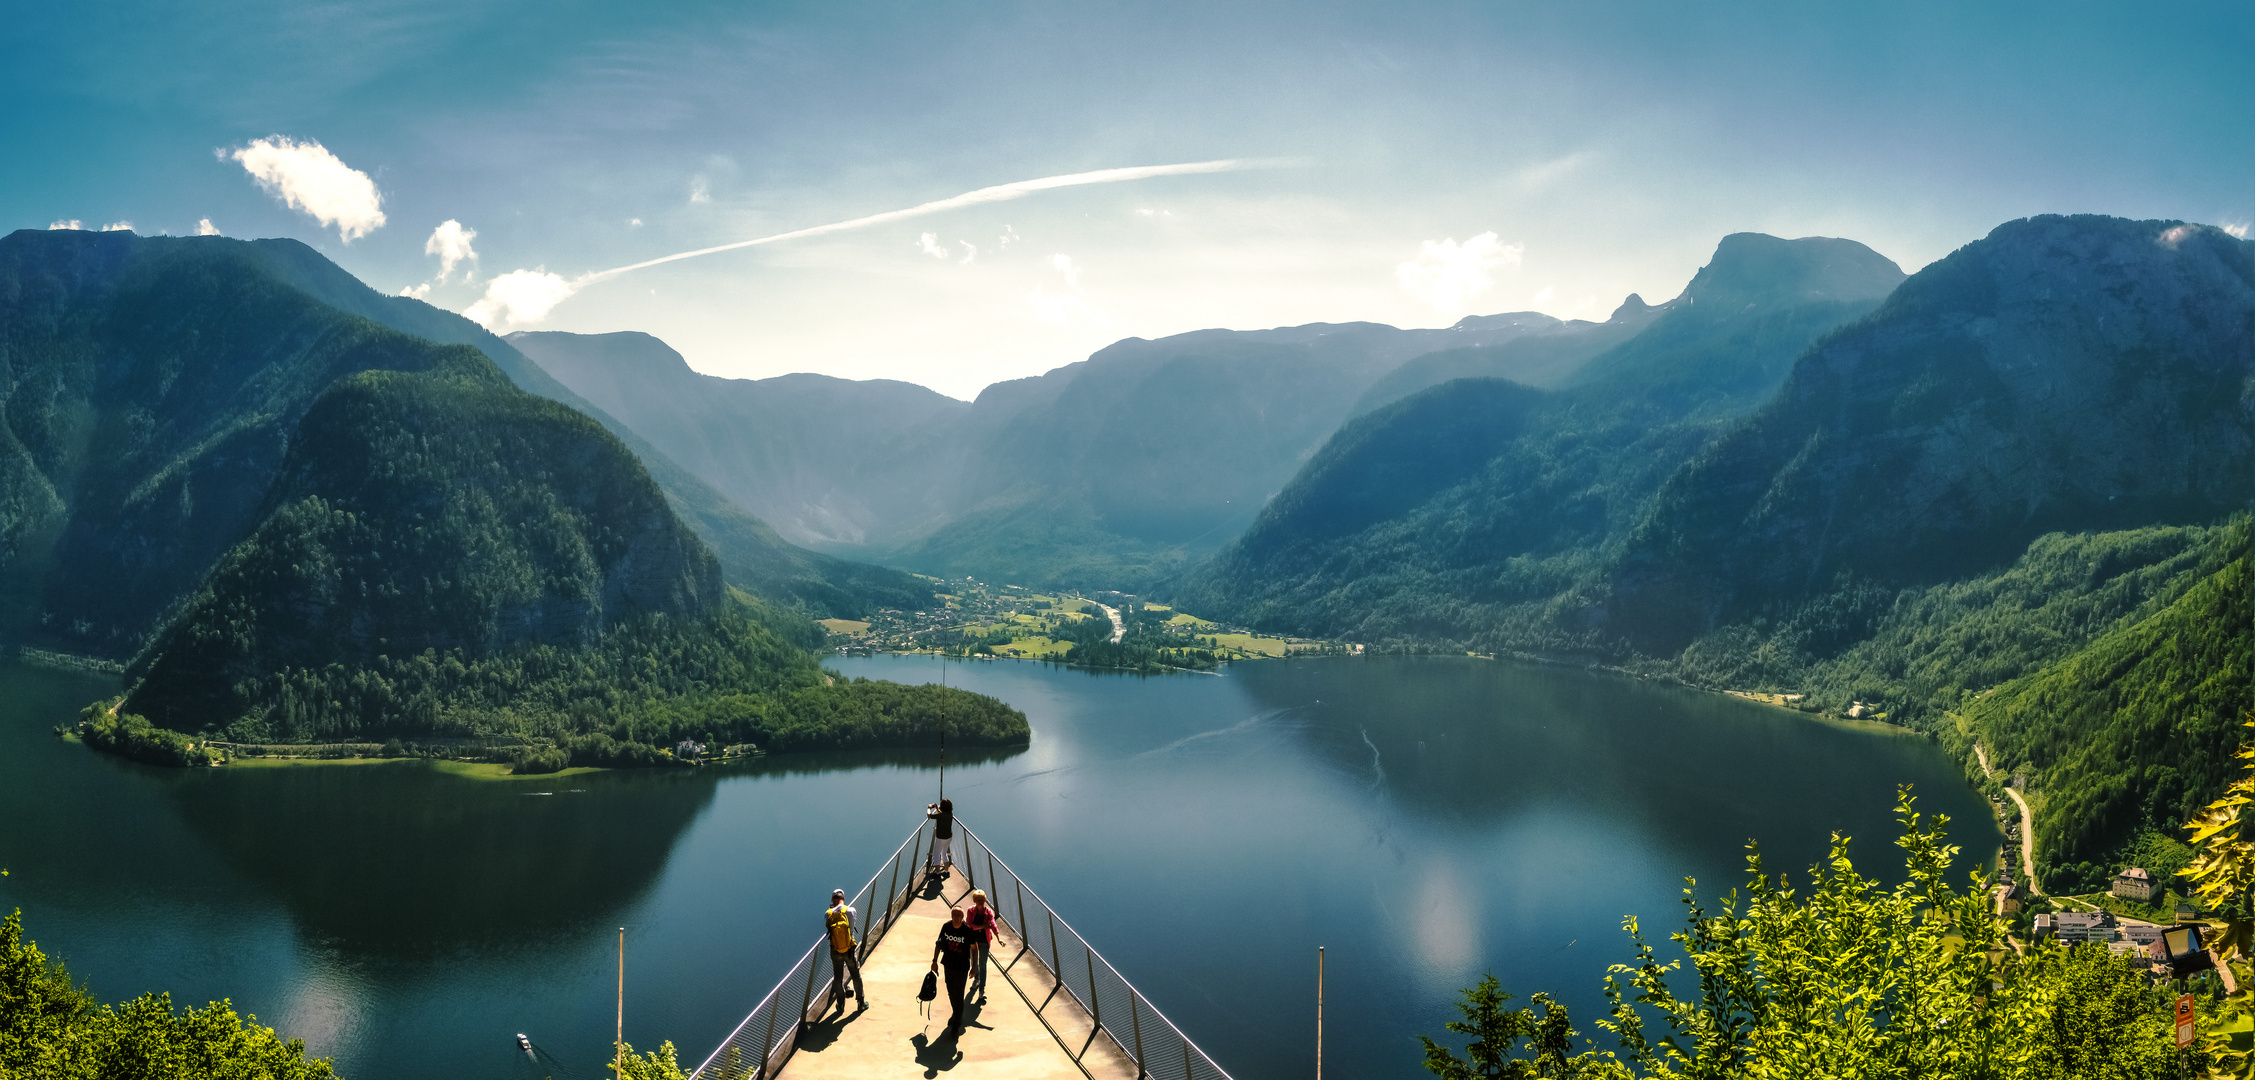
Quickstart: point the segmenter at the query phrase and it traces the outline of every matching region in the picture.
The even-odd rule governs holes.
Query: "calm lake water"
[[[1712,895],[1738,883],[1748,838],[1760,840],[1772,870],[1815,863],[1834,829],[1856,836],[1864,870],[1899,877],[1891,812],[1896,785],[1915,784],[1924,810],[1951,814],[1959,843],[1986,854],[1997,841],[1980,803],[1945,756],[1924,740],[1851,731],[1736,700],[1559,669],[1455,658],[1371,658],[1243,663],[1218,676],[1127,677],[1017,662],[947,665],[947,681],[1009,701],[1033,722],[1030,749],[947,771],[958,812],[1162,1009],[1241,1080],[1302,1077],[1313,1070],[1315,948],[1329,950],[1325,1066],[1339,1076],[1422,1077],[1416,1033],[1441,1034],[1456,991],[1492,971],[1521,996],[1544,989],[1573,1008],[1579,1030],[1596,1037],[1604,966],[1630,957],[1620,919],[1634,912],[1655,939],[1676,927],[1683,877]],[[0,674],[0,905],[22,908],[30,935],[108,1000],[162,988],[183,1004],[223,997],[331,1057],[350,1078],[597,1077],[610,1054],[616,927],[627,928],[627,1039],[643,1049],[672,1038],[693,1066],[812,942],[830,888],[857,889],[914,825],[937,780],[931,764],[889,755],[794,756],[731,769],[473,782],[415,764],[169,771],[102,757],[48,733],[110,687],[87,676],[11,665]],[[931,657],[833,659],[845,674],[926,683],[942,673]],[[566,1065],[536,1072],[511,1043],[520,1031]]]

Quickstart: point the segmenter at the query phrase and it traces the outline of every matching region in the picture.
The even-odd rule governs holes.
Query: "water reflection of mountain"
[[[396,954],[530,942],[607,923],[659,877],[679,836],[711,802],[717,784],[728,777],[802,775],[853,769],[936,767],[936,751],[862,751],[784,755],[702,770],[626,770],[555,778],[476,781],[450,776],[420,762],[222,770],[154,775],[173,797],[188,828],[251,878],[285,901],[307,934],[344,949]],[[1001,760],[1023,748],[949,752],[951,765]]]
[[[306,933],[344,948],[396,953],[532,940],[619,909],[656,879],[680,833],[712,799],[714,781],[697,773],[656,771],[583,775],[547,781],[478,782],[450,776],[417,761],[379,764],[235,769],[165,778],[187,825],[243,873],[286,901]]]
[[[1830,830],[1866,839],[1857,849],[1872,870],[1894,862],[1893,792],[1900,783],[1915,783],[1923,810],[1950,812],[1961,844],[1985,854],[1981,809],[1952,763],[1926,740],[1842,731],[1813,720],[1715,695],[1562,668],[1455,658],[1238,665],[1233,672],[1261,706],[1294,709],[1303,747],[1335,771],[1374,786],[1391,804],[1423,817],[1484,829],[1518,816],[1554,808],[1620,823],[1672,846],[1710,851],[1762,837],[1773,868],[1799,870],[1821,856]]]

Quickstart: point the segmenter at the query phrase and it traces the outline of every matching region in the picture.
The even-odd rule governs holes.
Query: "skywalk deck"
[[[963,1080],[1136,1079],[1137,1071],[1131,1058],[1099,1030],[1088,1013],[1036,962],[1028,962],[1024,938],[1006,931],[993,943],[984,1005],[973,991],[965,1006],[966,1024],[961,1036],[945,1035],[949,1006],[944,987],[926,1015],[915,995],[929,967],[938,930],[949,921],[949,907],[967,905],[971,884],[959,873],[951,873],[944,887],[920,890],[864,962],[863,977],[870,1001],[828,1010],[807,1024],[795,1053],[776,1075],[785,1080],[876,1080],[888,1077],[925,1077],[935,1070]]]
[[[866,1002],[830,1003],[828,940],[820,938],[696,1071],[694,1080],[846,1080],[946,1076],[960,1080],[1141,1080],[1230,1080],[1230,1076],[1163,1015],[957,818],[958,861],[942,881],[926,881],[919,872],[926,841],[920,827],[855,896]],[[938,931],[973,888],[985,888],[1002,925],[989,953],[988,982],[983,1002],[974,990],[966,1002],[966,1026],[958,1036],[946,1033],[949,1005],[944,991],[927,1007],[916,996],[930,964]]]

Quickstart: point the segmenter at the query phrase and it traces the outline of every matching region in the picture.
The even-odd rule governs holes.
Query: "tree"
[[[1466,1048],[1469,1062],[1424,1035],[1425,1067],[1444,1080],[1570,1080],[1626,1075],[1616,1063],[1605,1057],[1573,1054],[1575,1035],[1566,1009],[1541,992],[1532,996],[1531,1004],[1543,1010],[1540,1018],[1529,1008],[1511,1010],[1504,1007],[1514,996],[1502,990],[1499,980],[1490,973],[1476,986],[1463,992],[1458,1006],[1465,1020],[1446,1023],[1447,1030],[1472,1037]]]
[[[1598,1023],[1619,1038],[1620,1052],[1573,1051],[1573,1036],[1562,1011],[1537,994],[1546,1016],[1503,1009],[1508,997],[1492,977],[1464,995],[1465,1022],[1448,1028],[1475,1037],[1467,1064],[1426,1039],[1427,1067],[1444,1078],[1633,1077],[1704,1080],[1824,1077],[1990,1080],[2174,1080],[2178,1071],[2167,1041],[2166,1002],[2128,962],[2099,945],[2017,947],[2006,935],[1977,872],[1957,889],[1947,873],[1958,850],[1942,841],[1948,818],[1919,815],[1907,788],[1897,802],[1906,880],[1890,888],[1857,872],[1848,854],[1849,838],[1835,834],[1827,863],[1812,869],[1800,890],[1765,872],[1758,850],[1749,845],[1747,886],[1708,908],[1687,881],[1684,929],[1670,936],[1685,955],[1663,962],[1632,917],[1625,921],[1637,958],[1611,968],[1605,984],[1611,1015]],[[1524,1040],[1527,1061],[1510,1057]]]
[[[2193,896],[2211,917],[2207,924],[2210,950],[2233,986],[2225,1001],[2220,1030],[2211,1030],[2200,1042],[2211,1059],[2209,1077],[2255,1078],[2255,1000],[2251,1000],[2248,981],[2255,972],[2255,834],[2245,828],[2255,816],[2255,744],[2243,744],[2234,755],[2244,763],[2242,776],[2186,826],[2197,852],[2182,876],[2190,882]],[[2255,727],[2255,719],[2244,726]]]

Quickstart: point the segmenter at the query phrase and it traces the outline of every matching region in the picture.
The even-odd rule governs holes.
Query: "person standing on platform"
[[[944,880],[952,861],[951,845],[954,819],[951,800],[943,798],[936,803],[927,805],[927,817],[935,821],[934,836],[927,864],[926,873],[929,878]]]
[[[944,978],[951,1009],[951,1016],[947,1029],[947,1034],[960,1035],[965,1022],[964,1010],[966,982],[978,935],[967,923],[963,908],[951,908],[951,921],[940,929],[936,942],[932,970],[941,971],[944,964]]]
[[[978,934],[973,961],[974,983],[973,991],[976,995],[977,1004],[986,1004],[986,989],[988,952],[997,931],[998,921],[996,913],[988,904],[986,893],[975,889],[970,894],[971,908],[966,912],[965,923]]]
[[[847,978],[851,977],[853,997],[863,1005],[867,1004],[853,931],[856,911],[847,901],[846,894],[841,889],[833,891],[832,906],[824,913],[826,937],[833,968],[833,983],[824,1007],[826,1011],[833,1003],[842,1013],[847,992]]]

